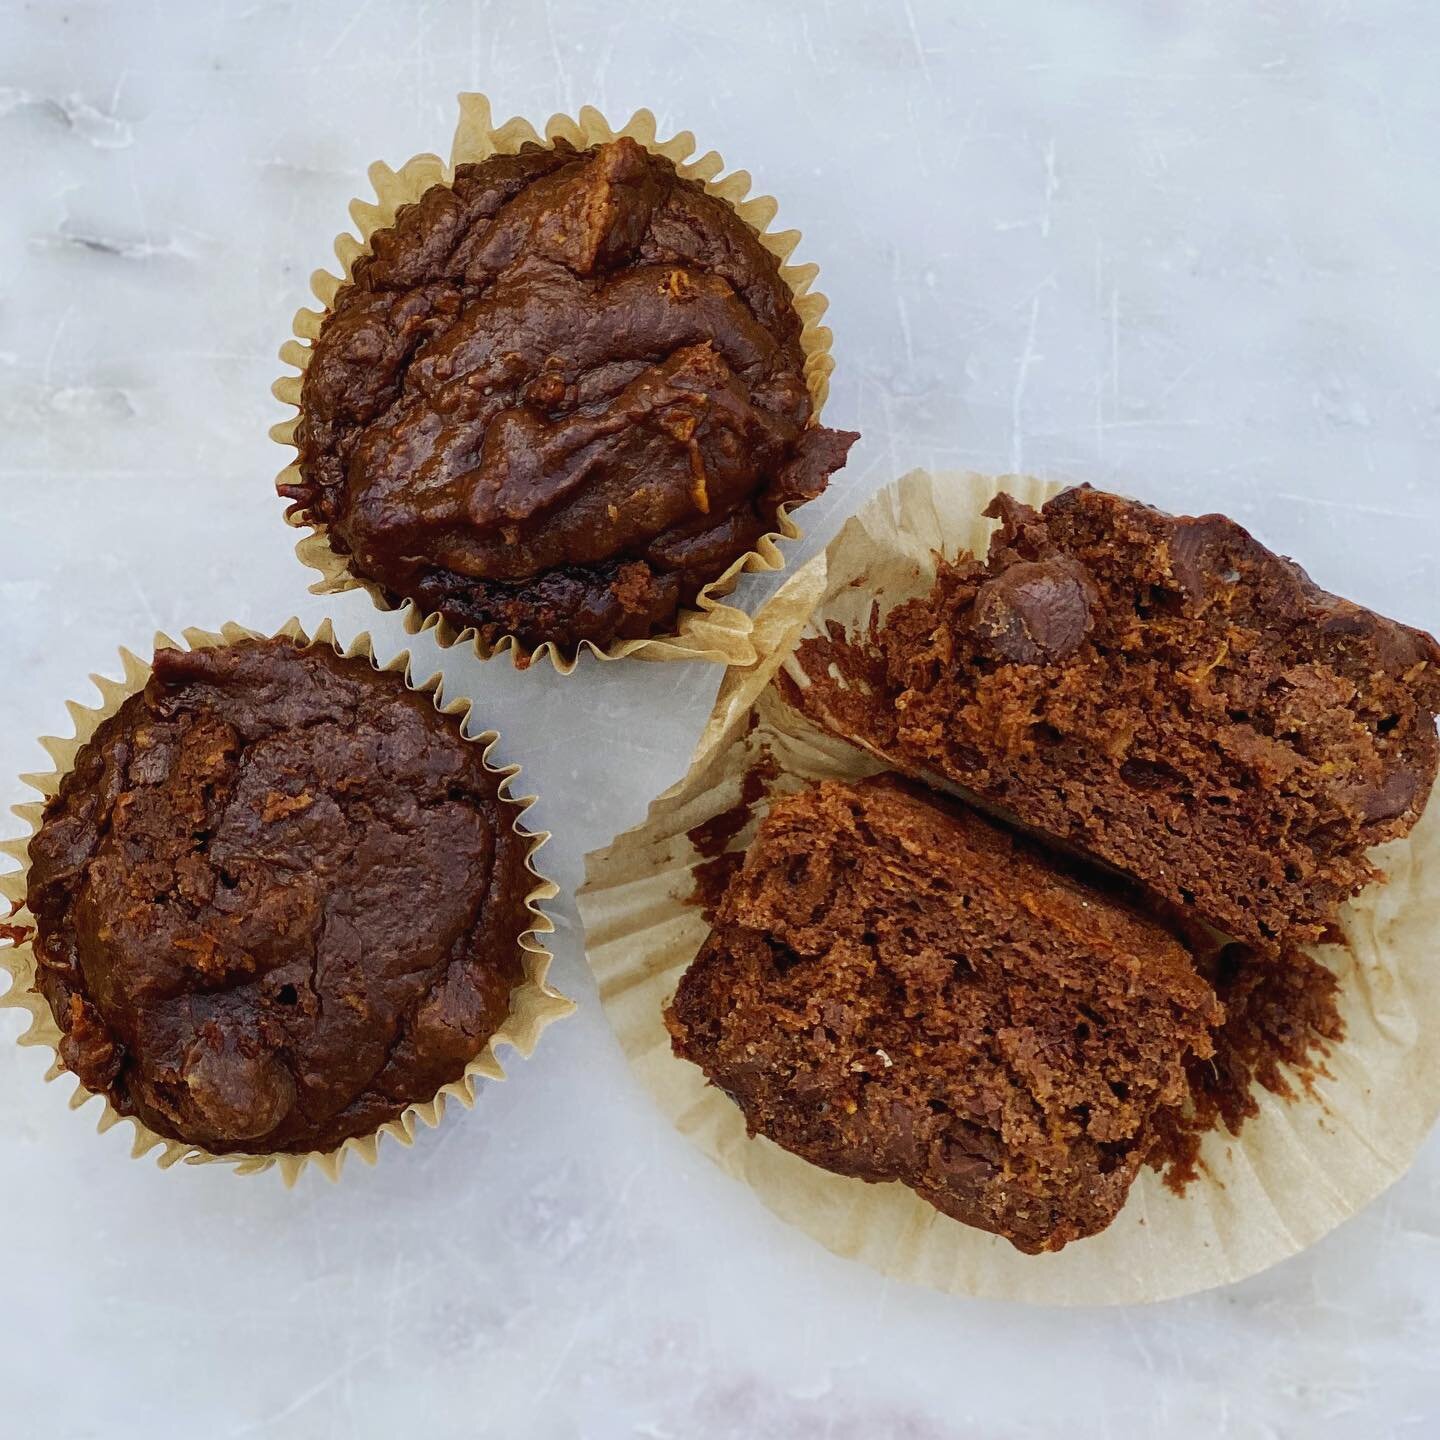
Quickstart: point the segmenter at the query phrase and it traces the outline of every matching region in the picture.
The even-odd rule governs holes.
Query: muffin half
[[[1124,497],[1080,486],[1051,498],[1038,511],[1002,493],[984,513],[999,520],[984,564],[965,555],[941,565],[932,591],[893,608],[871,635],[805,643],[801,659],[814,684],[793,696],[806,711],[926,778],[938,775],[1027,827],[1130,876],[1176,912],[1271,953],[1334,936],[1341,906],[1378,877],[1367,851],[1410,832],[1427,802],[1440,764],[1440,646],[1432,636],[1329,593],[1225,516],[1176,517]],[[865,685],[845,691],[831,678],[831,666],[864,676]]]
[[[974,813],[892,776],[852,784],[826,782],[773,803],[719,907],[710,936],[684,975],[666,1017],[676,1054],[700,1066],[743,1110],[747,1127],[826,1169],[870,1181],[899,1180],[951,1217],[1003,1236],[1024,1252],[1050,1251],[1104,1229],[1118,1213],[1151,1143],[1156,1112],[1183,1099],[1187,1057],[1209,1057],[1221,1009],[1184,947],[1158,925],[1057,868],[1039,852]]]

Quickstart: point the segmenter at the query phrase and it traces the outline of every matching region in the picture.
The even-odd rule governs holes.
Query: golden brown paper
[[[697,855],[685,832],[736,804],[744,774],[765,746],[781,765],[781,791],[821,778],[856,778],[884,767],[877,758],[817,729],[781,702],[769,683],[802,637],[832,618],[852,630],[867,622],[873,598],[885,609],[930,587],[935,551],[984,553],[993,524],[979,513],[1000,489],[1038,506],[1057,488],[1028,478],[911,474],[885,490],[848,522],[825,553],[800,569],[755,617],[756,664],[728,673],[688,774],[652,804],[647,820],[590,857],[579,903],[602,1001],[636,1074],[677,1127],[775,1212],[838,1254],[859,1260],[893,1278],[956,1293],[1057,1305],[1141,1302],[1182,1295],[1252,1275],[1311,1244],[1378,1195],[1407,1169],[1440,1109],[1440,807],[1432,802],[1411,836],[1372,852],[1390,883],[1369,888],[1343,912],[1348,946],[1313,951],[1338,974],[1346,1039],[1335,1048],[1312,1097],[1286,1102],[1257,1087],[1259,1109],[1238,1138],[1216,1131],[1204,1137],[1202,1176],[1179,1198],[1150,1170],[1142,1171],[1120,1216],[1105,1232],[1052,1254],[1027,1257],[1002,1240],[945,1217],[899,1184],[870,1185],[816,1168],[762,1138],[747,1139],[741,1112],[694,1067],[673,1057],[660,1012],[709,929],[690,898]],[[742,850],[754,835],[754,820],[730,844]]]
[[[572,1013],[575,1005],[546,983],[552,956],[538,938],[555,929],[542,907],[559,889],[536,869],[534,856],[550,835],[527,830],[519,821],[536,797],[510,794],[521,767],[492,765],[489,760],[499,737],[493,729],[467,738],[484,747],[482,757],[487,769],[500,778],[500,796],[516,805],[515,831],[531,841],[526,865],[537,882],[525,899],[533,924],[521,935],[524,979],[511,993],[509,1014],[459,1079],[446,1085],[431,1101],[413,1105],[371,1135],[351,1138],[332,1151],[303,1154],[216,1154],[157,1134],[136,1118],[119,1114],[107,1099],[76,1084],[69,1104],[77,1110],[94,1098],[103,1101],[97,1128],[102,1134],[123,1120],[134,1126],[133,1158],[155,1152],[159,1166],[224,1162],[246,1175],[277,1167],[289,1187],[309,1165],[314,1163],[331,1181],[338,1179],[349,1154],[374,1165],[382,1135],[410,1146],[419,1124],[435,1129],[443,1116],[448,1097],[472,1107],[478,1078],[506,1079],[496,1052],[506,1043],[528,1059],[545,1026]],[[122,648],[123,679],[91,676],[102,698],[96,707],[67,702],[76,733],[70,738],[46,737],[40,741],[55,763],[53,772],[21,778],[44,799],[14,808],[30,828],[23,839],[0,842],[0,850],[19,861],[21,869],[0,876],[0,892],[18,908],[10,923],[33,931],[33,917],[24,906],[29,844],[40,824],[46,800],[56,794],[79,749],[129,696],[143,689],[151,673],[151,664]],[[34,988],[35,960],[30,940],[0,949],[0,967],[10,974],[10,986],[0,998],[0,1008],[18,1008],[29,1013],[30,1023],[18,1043],[49,1048],[56,1056],[45,1079],[52,1080],[68,1073],[58,1060],[61,1032],[45,1000]],[[303,644],[329,645],[346,658],[365,658],[378,670],[403,672],[408,688],[431,696],[439,714],[456,717],[462,729],[471,717],[472,701],[442,699],[439,673],[420,684],[411,679],[409,654],[404,652],[382,667],[375,660],[368,635],[361,635],[347,650],[338,645],[329,621],[322,623],[312,641],[294,618],[278,631]],[[194,629],[183,632],[188,649],[210,648],[263,636],[230,622],[218,634]],[[154,648],[179,648],[167,635],[157,634]]]
[[[675,163],[680,174],[699,181],[709,193],[727,201],[779,260],[786,263],[801,239],[799,230],[769,231],[779,205],[769,196],[748,197],[752,178],[742,170],[723,175],[724,162],[713,150],[692,159],[697,142],[688,130],[661,141],[652,112],[641,109],[617,130],[594,107],[582,107],[578,119],[554,115],[541,137],[527,121],[517,117],[495,128],[488,99],[482,94],[459,95],[460,116],[448,165],[432,153],[415,156],[396,171],[379,161],[368,169],[377,201],[354,200],[349,208],[360,237],[344,232],[334,243],[342,275],[316,270],[310,285],[327,310],[376,231],[391,226],[400,207],[416,201],[434,184],[450,182],[456,166],[563,138],[581,149],[625,135]],[[679,612],[676,634],[614,641],[602,649],[586,641],[581,646],[601,659],[706,660],[726,665],[747,664],[754,658],[749,614],[724,602],[744,573],[781,571],[787,562],[777,542],[803,537],[783,507],[777,512],[778,531],[769,533],[699,592],[694,605]],[[812,287],[819,267],[782,263],[780,274],[793,293],[802,328],[806,380],[817,422],[829,392],[831,331],[820,323],[829,301]],[[511,649],[517,668],[547,656],[561,675],[571,674],[580,654],[564,654],[548,641],[529,652],[513,635],[484,646],[473,628],[461,629],[407,600],[400,609],[408,634],[431,629],[444,647],[469,641],[482,659]],[[396,608],[378,586],[352,574],[344,558],[329,545],[325,525],[293,515],[289,522],[309,532],[295,545],[298,558],[321,575],[311,593],[330,594],[361,588],[382,611]],[[279,357],[298,373],[285,375],[271,387],[277,398],[299,409],[302,378],[326,312],[301,308],[294,317],[294,337],[282,346]],[[298,416],[271,427],[272,439],[292,446]],[[298,482],[298,466],[292,463],[281,472],[276,484]]]

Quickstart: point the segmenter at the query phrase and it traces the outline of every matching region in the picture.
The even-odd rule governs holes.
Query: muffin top
[[[296,517],[323,524],[355,574],[493,641],[511,633],[527,646],[642,637],[674,626],[676,611],[776,524],[776,510],[815,497],[857,437],[813,426],[798,314],[777,259],[729,205],[632,140],[623,138],[580,152],[562,140],[458,167],[452,184],[435,185],[379,233],[330,307],[305,372],[297,431],[300,483],[280,487]]]
[[[64,1033],[60,1057],[85,1085],[161,1134],[219,1153],[331,1150],[348,1137],[367,1134],[460,1076],[507,1014],[510,991],[523,975],[519,937],[528,927],[528,841],[513,829],[519,807],[502,797],[477,745],[392,673],[277,637],[200,651],[158,650],[152,678],[83,745],[31,844],[27,902],[37,921],[38,984]]]

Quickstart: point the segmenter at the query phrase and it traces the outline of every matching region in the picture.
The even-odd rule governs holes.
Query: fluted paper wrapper
[[[132,1116],[122,1116],[106,1098],[76,1084],[69,1104],[76,1110],[97,1099],[102,1106],[97,1129],[103,1133],[122,1121],[134,1127],[133,1157],[154,1154],[159,1165],[225,1163],[244,1175],[277,1168],[288,1187],[312,1164],[337,1181],[349,1155],[374,1165],[383,1136],[411,1146],[419,1125],[437,1127],[450,1097],[473,1106],[479,1079],[505,1080],[497,1050],[508,1044],[528,1059],[546,1025],[571,1013],[575,1006],[546,982],[551,957],[539,937],[553,932],[554,925],[541,906],[559,890],[536,869],[534,856],[550,835],[527,830],[519,821],[536,797],[511,794],[520,766],[495,766],[489,762],[499,734],[492,730],[466,737],[482,747],[486,769],[500,777],[500,796],[514,808],[516,833],[531,841],[526,865],[536,882],[525,899],[532,923],[516,940],[523,951],[523,979],[511,992],[509,1014],[459,1078],[426,1102],[412,1105],[372,1134],[351,1138],[332,1151],[303,1154],[240,1153],[221,1155],[160,1135]],[[0,948],[0,967],[9,973],[9,988],[0,998],[0,1007],[26,1010],[31,1020],[19,1044],[49,1048],[55,1056],[47,1081],[69,1074],[59,1060],[60,1029],[45,999],[35,990],[36,963],[32,947],[34,919],[24,904],[30,840],[40,825],[46,802],[56,794],[80,749],[129,696],[145,688],[152,664],[121,648],[122,678],[90,677],[102,696],[99,705],[66,704],[76,728],[73,737],[45,737],[40,742],[55,763],[53,772],[21,777],[43,799],[13,809],[30,827],[26,837],[0,843],[0,850],[19,861],[20,869],[0,876],[0,891],[16,909],[8,920],[19,942]],[[401,672],[409,689],[431,696],[437,710],[463,728],[471,715],[471,701],[442,697],[439,674],[417,683],[410,673],[410,656],[405,651],[383,666],[376,663],[368,635],[362,635],[346,650],[339,645],[327,620],[311,639],[293,618],[278,632],[302,644],[329,645],[341,656],[369,662],[376,670]],[[184,632],[185,647],[158,633],[154,648],[210,648],[264,636],[230,622],[218,634],[190,628]]]
[[[801,640],[835,621],[853,634],[867,625],[873,600],[884,610],[930,589],[936,554],[985,553],[993,524],[980,513],[1000,490],[1038,506],[1058,488],[1027,478],[913,473],[883,492],[845,526],[824,554],[800,569],[756,616],[756,663],[728,673],[688,774],[653,803],[645,822],[589,857],[580,907],[601,999],[637,1077],[676,1126],[727,1172],[750,1186],[769,1208],[834,1252],[863,1262],[891,1277],[955,1293],[1057,1305],[1144,1302],[1182,1295],[1250,1276],[1310,1245],[1379,1194],[1408,1168],[1440,1108],[1440,806],[1432,802],[1411,836],[1372,852],[1389,883],[1369,887],[1342,914],[1346,944],[1312,952],[1338,974],[1345,1033],[1309,1094],[1298,1080],[1289,1102],[1257,1087],[1258,1110],[1237,1138],[1222,1130],[1205,1136],[1200,1177],[1177,1197],[1151,1169],[1142,1171],[1121,1214],[1107,1230],[1052,1254],[1025,1256],[1000,1239],[945,1217],[899,1184],[874,1185],[829,1173],[760,1138],[747,1138],[741,1112],[693,1066],[672,1056],[661,1012],[709,929],[692,897],[692,869],[702,861],[686,833],[737,804],[745,774],[767,748],[779,766],[772,794],[825,778],[855,779],[885,767],[879,758],[817,729],[782,702],[770,682]],[[754,816],[728,847],[743,850],[754,836]]]
[[[817,422],[829,391],[831,331],[819,323],[829,302],[812,288],[819,267],[786,263],[801,239],[799,230],[769,231],[779,206],[772,197],[749,195],[751,176],[742,170],[724,174],[724,162],[714,150],[695,158],[696,140],[688,131],[660,141],[652,112],[641,109],[617,130],[594,107],[582,107],[578,117],[553,116],[541,136],[528,121],[517,117],[494,127],[488,99],[479,93],[459,96],[460,115],[448,164],[433,154],[417,155],[395,171],[379,161],[368,169],[376,200],[352,200],[349,210],[359,236],[345,232],[334,243],[342,274],[315,271],[310,285],[323,310],[300,309],[294,318],[294,337],[281,348],[280,358],[297,373],[284,375],[272,387],[277,398],[299,409],[303,374],[329,308],[359,258],[369,252],[372,234],[392,226],[399,208],[418,200],[433,185],[451,182],[456,166],[516,152],[527,143],[552,143],[561,137],[580,149],[626,136],[675,163],[678,172],[729,204],[782,263],[780,275],[791,290],[801,319],[805,377]],[[547,656],[560,674],[571,674],[583,649],[603,659],[704,660],[727,665],[748,664],[754,659],[750,614],[725,602],[744,573],[782,571],[786,562],[778,542],[799,540],[803,535],[782,506],[777,515],[777,530],[766,535],[700,591],[693,605],[680,610],[674,633],[612,642],[602,648],[587,641],[570,654],[547,641],[531,650],[510,634],[486,646],[472,627],[463,629],[407,600],[399,607],[408,633],[431,630],[442,647],[469,642],[482,659],[509,650],[518,669]],[[300,512],[289,516],[290,523],[308,531],[295,548],[300,561],[320,573],[311,593],[330,594],[361,588],[382,611],[397,608],[378,586],[352,573],[345,556],[331,547],[325,526]],[[298,416],[271,427],[272,438],[292,446]],[[283,469],[277,484],[298,482],[298,464]]]

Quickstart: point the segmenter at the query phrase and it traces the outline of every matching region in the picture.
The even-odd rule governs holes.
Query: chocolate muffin
[[[477,745],[395,673],[378,673],[366,662],[279,638],[193,651],[159,650],[150,682],[100,725],[47,807],[30,849],[27,903],[36,920],[37,983],[63,1032],[61,1059],[85,1086],[158,1133],[218,1153],[324,1152],[377,1128],[458,1078],[508,1013],[510,992],[523,976],[519,938],[530,926],[528,840],[514,829],[519,807],[502,797]]]
[[[304,374],[297,430],[300,482],[281,486],[294,518],[321,525],[356,576],[478,635],[487,646],[508,633],[530,648],[548,640],[563,650],[673,630],[678,610],[776,525],[777,512],[819,495],[856,436],[816,427],[804,374],[800,319],[777,259],[729,205],[629,138],[579,151],[562,140],[458,167],[453,183],[434,186],[378,234],[329,309]]]
[[[940,775],[1027,827],[1119,869],[1164,903],[1271,953],[1328,936],[1343,902],[1377,877],[1365,850],[1410,832],[1431,791],[1439,755],[1440,649],[1433,637],[1335,597],[1224,516],[1174,517],[1132,500],[1082,487],[1061,493],[1038,512],[1004,495],[986,512],[1001,519],[985,565],[966,559],[942,566],[932,593],[893,610],[865,653],[839,656],[861,683],[849,694],[829,683],[824,642],[803,661],[817,683],[797,699],[915,771]]]
[[[1152,1117],[1185,1095],[1185,1060],[1211,1054],[1210,1032],[1223,1013],[1185,948],[1159,926],[1060,870],[1028,845],[960,806],[889,775],[851,785],[829,782],[774,802],[718,910],[711,935],[685,974],[666,1017],[676,1054],[695,1063],[739,1104],[749,1128],[826,1169],[872,1181],[898,1180],[957,1220],[1001,1235],[1027,1254],[1054,1249],[1103,1229],[1117,1215],[1150,1144]]]

